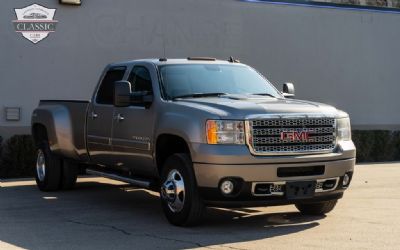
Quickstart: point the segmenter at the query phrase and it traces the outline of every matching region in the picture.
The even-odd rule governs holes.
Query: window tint
[[[152,92],[152,87],[150,74],[147,68],[141,66],[138,66],[134,67],[130,75],[128,80],[131,84],[131,90],[132,92],[136,92],[145,91]]]
[[[250,0],[244,0],[250,2],[271,2],[278,3],[280,2],[285,3],[289,3],[298,4],[307,6],[311,5],[324,7],[325,6],[329,7],[350,8],[368,9],[385,10],[393,10],[398,11],[400,8],[400,0],[260,0],[256,1]]]
[[[101,83],[99,90],[97,94],[96,102],[100,104],[113,104],[113,90],[114,82],[122,80],[125,72],[125,67],[123,67],[116,69],[117,68],[111,69],[109,70],[104,77],[102,82]]]
[[[275,88],[264,78],[257,72],[250,67],[238,65],[196,64],[180,64],[175,65],[168,65],[160,66],[160,70],[165,91],[167,95],[172,98],[179,96],[200,93],[216,93],[239,94],[269,94],[277,97],[281,96]]]

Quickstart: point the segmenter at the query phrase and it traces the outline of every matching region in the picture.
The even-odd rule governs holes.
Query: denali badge
[[[19,9],[14,9],[18,20],[13,20],[14,27],[16,32],[20,33],[27,39],[35,44],[47,37],[49,33],[55,31],[57,21],[53,20],[55,13],[56,9],[49,9],[37,4],[32,4],[32,5]]]
[[[285,131],[281,132],[281,140],[284,141],[299,141],[303,142],[308,141],[309,137],[309,132],[303,131]]]

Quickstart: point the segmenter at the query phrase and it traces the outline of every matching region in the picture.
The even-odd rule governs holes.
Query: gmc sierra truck
[[[138,187],[159,191],[163,212],[170,223],[180,226],[194,225],[201,219],[206,206],[223,207],[264,206],[294,204],[302,214],[320,215],[330,212],[351,182],[355,161],[355,147],[351,139],[349,114],[324,104],[294,99],[294,88],[292,83],[285,83],[281,93],[269,81],[254,69],[231,58],[226,61],[200,57],[183,59],[146,59],[110,64],[104,70],[90,101],[67,100],[42,100],[32,114],[32,133],[37,146],[36,181],[40,191],[50,191],[73,188],[78,172],[84,170],[88,173],[122,181]]]

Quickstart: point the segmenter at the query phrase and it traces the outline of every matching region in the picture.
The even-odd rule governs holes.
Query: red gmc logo
[[[281,132],[281,140],[286,141],[308,141],[309,137],[309,132],[301,131],[300,132],[296,131],[285,131]]]

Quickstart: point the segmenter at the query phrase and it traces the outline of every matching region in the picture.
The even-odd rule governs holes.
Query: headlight
[[[351,131],[350,120],[347,116],[347,118],[340,118],[336,120],[337,125],[336,123],[337,139],[339,141],[347,141],[351,140]]]
[[[208,144],[244,144],[245,140],[244,139],[244,121],[220,120],[208,120],[206,124],[206,128],[207,140]]]

